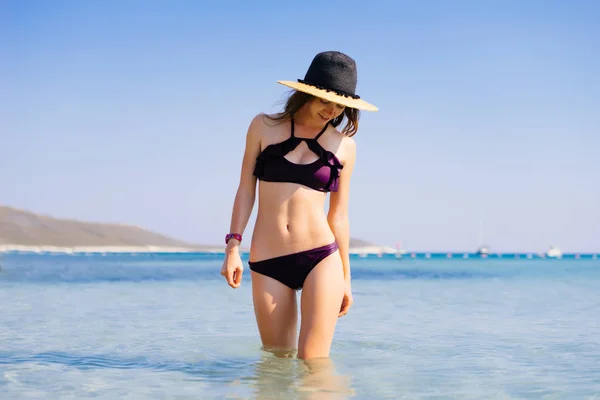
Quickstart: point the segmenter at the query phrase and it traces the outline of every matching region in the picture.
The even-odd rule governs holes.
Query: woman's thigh
[[[253,300],[255,314],[257,323],[263,346],[266,348],[280,348],[295,349],[297,346],[296,336],[297,332],[297,307],[296,292],[273,278],[251,271]]]
[[[298,348],[298,357],[305,359],[321,357],[328,357],[343,298],[344,286],[343,270],[339,251],[336,251],[318,264],[307,277],[302,291],[301,302],[301,324]]]

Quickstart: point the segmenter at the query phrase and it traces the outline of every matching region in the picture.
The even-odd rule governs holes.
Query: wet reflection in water
[[[261,355],[261,359],[256,363],[250,386],[255,389],[255,398],[260,400],[271,399],[288,399],[325,400],[344,399],[352,397],[354,392],[350,386],[349,377],[338,374],[332,360],[328,358],[305,360],[296,359],[296,350],[276,349],[278,350],[264,349]]]

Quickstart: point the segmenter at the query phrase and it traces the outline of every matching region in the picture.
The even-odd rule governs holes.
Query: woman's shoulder
[[[334,150],[333,152],[340,160],[344,164],[350,160],[354,160],[356,152],[356,144],[355,139],[345,134],[336,127],[331,127],[332,131],[331,140],[331,145]]]
[[[290,119],[282,114],[273,114],[259,113],[253,117],[250,127],[251,135],[254,137],[259,138],[263,148],[271,144],[278,143],[285,139],[289,134],[286,129],[283,128],[281,124]]]
[[[337,143],[339,143],[340,147],[348,147],[352,149],[356,147],[356,144],[355,139],[350,136],[349,136],[336,127],[331,126],[330,128],[333,134],[332,137],[334,137]]]

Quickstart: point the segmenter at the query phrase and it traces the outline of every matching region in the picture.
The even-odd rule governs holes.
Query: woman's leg
[[[338,250],[318,264],[309,274],[304,284],[301,299],[301,324],[298,348],[298,357],[304,359],[328,357],[343,297],[344,287],[343,269]]]
[[[297,345],[296,335],[297,333],[297,309],[296,292],[273,278],[251,271],[252,279],[252,288],[254,309],[257,323],[262,342],[264,348],[296,349]]]
[[[334,364],[331,358],[315,358],[311,359],[303,360],[302,366],[304,367],[300,375],[298,382],[298,388],[300,392],[319,393],[318,400],[347,398],[347,396],[355,394],[355,392],[351,387],[349,377],[341,375],[337,372]]]

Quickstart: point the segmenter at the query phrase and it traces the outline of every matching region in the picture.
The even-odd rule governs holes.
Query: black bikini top
[[[337,157],[331,152],[324,149],[317,141],[330,125],[328,122],[314,139],[294,137],[294,121],[292,117],[291,122],[291,136],[285,141],[267,146],[257,157],[254,174],[259,180],[271,182],[287,182],[300,184],[322,192],[338,191],[338,187],[340,172],[343,166]],[[299,164],[293,163],[284,156],[296,148],[304,140],[311,151],[319,157],[316,161],[308,164]]]

